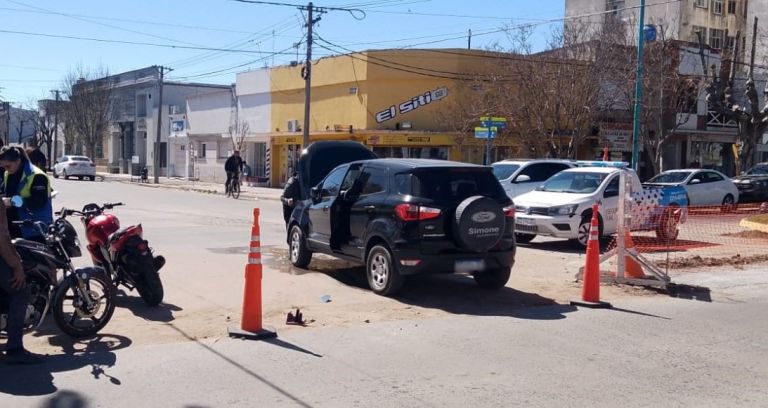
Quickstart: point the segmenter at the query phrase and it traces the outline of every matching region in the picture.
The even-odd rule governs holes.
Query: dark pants
[[[6,350],[16,350],[23,347],[22,341],[24,322],[27,306],[29,299],[29,293],[26,287],[20,290],[12,288],[10,279],[14,275],[4,264],[0,269],[0,296],[7,300],[8,308],[8,316],[7,329],[8,341],[6,346]]]
[[[227,178],[225,184],[225,191],[229,191],[230,185],[230,184],[233,180],[233,179],[237,178],[237,173],[235,172],[231,172],[227,171],[226,174],[227,174]]]

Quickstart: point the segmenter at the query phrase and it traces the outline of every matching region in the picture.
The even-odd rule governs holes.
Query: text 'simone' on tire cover
[[[502,208],[496,201],[490,198],[481,196],[473,196],[465,200],[457,207],[454,220],[454,233],[457,244],[471,251],[480,252],[486,251],[494,247],[499,241],[503,235],[506,222]]]

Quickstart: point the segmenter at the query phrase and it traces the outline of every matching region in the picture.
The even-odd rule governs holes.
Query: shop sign
[[[399,146],[422,146],[427,145],[431,146],[442,145],[451,145],[451,140],[445,140],[439,136],[434,137],[430,136],[419,136],[397,135],[372,135],[367,138],[367,145],[374,145]]]
[[[382,123],[395,118],[398,114],[401,115],[411,112],[421,107],[445,98],[448,94],[448,87],[442,87],[431,91],[428,91],[396,105],[393,105],[388,108],[377,113],[375,116],[377,123]]]
[[[632,149],[631,145],[632,139],[632,130],[627,129],[607,128],[601,128],[601,134],[604,146],[613,151],[631,151]]]

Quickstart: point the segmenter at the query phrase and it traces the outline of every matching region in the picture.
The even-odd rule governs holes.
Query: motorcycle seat
[[[108,238],[108,242],[112,243],[118,241],[128,230],[128,228],[123,228],[111,234]]]

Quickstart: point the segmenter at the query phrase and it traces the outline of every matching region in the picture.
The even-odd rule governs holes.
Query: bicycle
[[[235,199],[239,198],[241,190],[241,183],[239,174],[235,173],[226,189],[226,196],[231,197]]]

